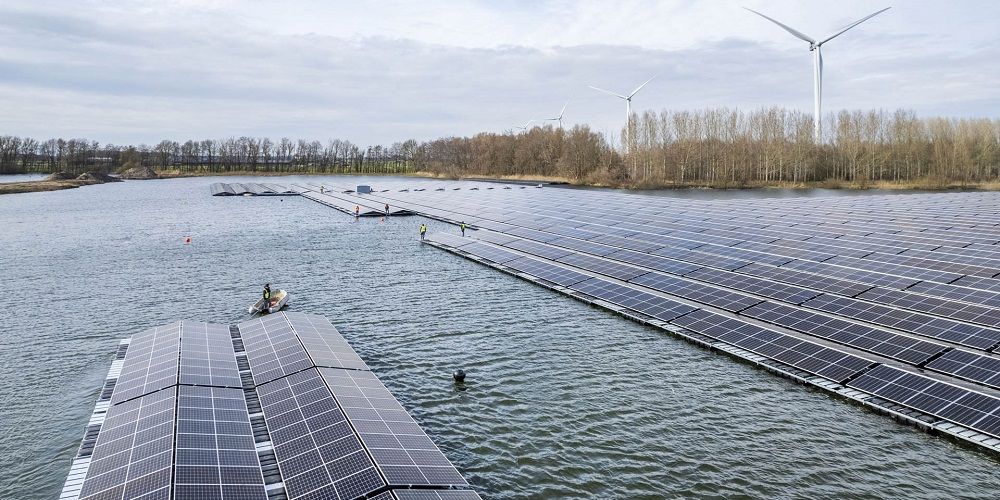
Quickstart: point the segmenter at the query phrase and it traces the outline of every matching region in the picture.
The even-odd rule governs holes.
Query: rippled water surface
[[[417,243],[416,226],[425,221],[435,230],[456,230],[418,217],[354,221],[326,207],[301,198],[209,197],[207,185],[219,179],[181,179],[108,184],[58,192],[0,196],[0,274],[10,306],[0,312],[0,499],[51,498],[57,497],[119,339],[147,327],[183,318],[228,323],[242,319],[241,312],[266,280],[293,293],[294,310],[327,315],[484,498],[637,498],[742,496],[792,498],[902,498],[995,497],[1000,483],[997,459],[915,430],[815,391],[442,251]],[[470,373],[463,391],[453,387],[449,373],[460,366]]]

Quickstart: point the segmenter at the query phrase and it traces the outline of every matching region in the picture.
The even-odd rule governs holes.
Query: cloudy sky
[[[48,137],[84,137],[103,142],[136,143],[249,135],[317,139],[342,138],[364,144],[508,130],[525,121],[555,116],[566,102],[565,124],[586,123],[604,132],[617,132],[624,121],[624,102],[588,89],[589,84],[625,93],[656,73],[660,75],[634,98],[634,110],[782,106],[810,111],[812,106],[811,56],[807,44],[740,7],[757,9],[814,37],[824,37],[852,21],[890,4],[893,8],[825,45],[824,109],[907,108],[925,115],[1000,117],[1000,2],[991,1],[841,0],[837,2],[773,0],[653,1],[496,1],[424,0],[420,2],[173,0],[144,1],[52,0],[0,0],[0,134]]]

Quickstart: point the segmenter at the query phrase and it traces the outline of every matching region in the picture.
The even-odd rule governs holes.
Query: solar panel
[[[996,437],[1000,437],[1000,399],[981,393],[969,390],[885,365],[879,365],[848,384],[848,386],[871,393],[881,398],[898,403],[971,428]]]
[[[588,240],[590,241],[627,249],[638,251],[646,253],[656,250],[665,246],[665,244],[653,243],[635,238],[631,238],[615,235],[608,234],[600,236]]]
[[[586,294],[633,310],[664,321],[668,321],[682,315],[692,311],[697,308],[629,287],[597,278],[593,278],[586,281],[574,284],[570,288]]]
[[[283,314],[265,316],[238,324],[255,385],[260,385],[310,367],[314,365]]]
[[[481,243],[473,243],[462,247],[462,251],[493,262],[500,264],[523,257],[523,256],[498,247],[488,245]]]
[[[559,235],[547,232],[544,232],[522,227],[513,227],[515,228],[505,230],[504,233],[507,234],[536,241],[544,242],[561,237]]]
[[[782,267],[787,268],[862,283],[896,289],[904,289],[920,281],[922,278],[895,276],[869,270],[840,266],[827,262],[822,263],[809,261],[795,260]]]
[[[993,387],[1000,387],[1000,359],[958,349],[955,349],[928,363],[925,367],[944,373],[953,375]]]
[[[839,343],[916,365],[923,363],[946,349],[943,345],[920,340],[836,318],[785,305],[769,302],[764,302],[740,312],[741,314]]]
[[[156,327],[134,335],[131,342],[113,393],[111,403],[115,404],[177,384],[178,371],[181,321],[170,324]]]
[[[368,370],[368,366],[353,349],[346,340],[328,319],[322,316],[293,312],[285,312],[284,316],[300,340],[313,363],[318,366]]]
[[[1000,331],[959,322],[952,320],[904,310],[860,300],[823,294],[802,304],[803,306],[906,331],[979,349],[986,350],[1000,343]]]
[[[673,295],[681,297],[722,309],[733,312],[739,311],[762,302],[762,299],[682,279],[657,272],[652,272],[633,279],[629,282],[652,288]]]
[[[317,369],[309,369],[256,387],[258,392],[288,499],[309,498],[352,499],[372,492],[386,485],[320,375]]]
[[[476,492],[469,490],[395,490],[395,495],[398,500],[481,500],[481,498]]]
[[[872,260],[889,263],[940,271],[944,273],[952,273],[957,276],[968,275],[988,278],[1000,273],[1000,268],[973,264],[966,262],[959,263],[920,257],[905,254],[901,255],[891,255],[879,253],[873,253],[865,257],[866,260]],[[935,252],[924,252],[924,254],[932,254]],[[950,282],[955,280],[947,280]]]
[[[584,254],[571,254],[558,259],[557,261],[604,275],[609,276],[626,281],[650,271],[625,264]]]
[[[947,284],[925,282],[921,282],[914,285],[906,290],[909,291],[964,302],[985,305],[993,307],[1000,307],[1000,293],[988,290],[982,290]]]
[[[702,265],[714,267],[729,270],[734,270],[752,263],[747,260],[728,257],[689,250],[668,247],[656,251],[653,254]]]
[[[518,238],[500,233],[491,231],[478,230],[476,231],[471,231],[469,235],[476,239],[500,245],[517,240]],[[466,239],[466,243],[471,243],[472,241]]]
[[[428,240],[444,244],[453,248],[458,248],[475,242],[475,240],[471,238],[465,238],[455,235],[439,232],[427,236],[427,240]],[[480,231],[480,233],[486,234],[486,231]]]
[[[329,369],[319,370],[343,411],[358,434],[378,468],[391,486],[466,486],[467,482],[427,436],[372,372]]]
[[[170,498],[176,395],[176,388],[168,388],[113,405],[109,408],[91,458],[91,462],[80,495],[81,499],[135,498]]]
[[[775,299],[795,304],[799,304],[820,294],[819,292],[796,286],[763,279],[755,277],[706,267],[702,267],[684,275],[687,277]]]
[[[266,499],[267,495],[242,389],[180,386],[177,407],[177,435],[176,439],[175,500],[216,498],[237,500]]]
[[[225,325],[189,322],[183,322],[180,347],[179,382],[183,384],[192,385],[241,388],[242,384],[236,359],[229,327]]]
[[[978,324],[994,327],[1000,327],[1000,311],[982,305],[970,304],[920,294],[907,291],[894,290],[883,288],[874,288],[859,295],[858,298],[869,300],[880,303],[890,304],[900,307]]]
[[[873,364],[871,361],[739,320],[703,310],[697,310],[671,321],[675,325],[785,363],[813,374],[819,375],[841,383],[854,376]]]
[[[961,277],[962,274],[915,267],[880,261],[870,260],[871,256],[861,259],[843,256],[839,256],[827,261],[827,263],[847,266],[858,269],[863,269],[879,273],[889,274],[911,278],[918,280],[928,280],[943,283],[948,283]]]
[[[824,276],[817,274],[785,268],[780,268],[758,264],[751,264],[741,268],[738,272],[771,279],[812,289],[849,296],[854,296],[872,288],[870,285]]]
[[[572,254],[572,252],[563,248],[546,245],[535,241],[525,240],[515,240],[504,245],[505,247],[510,248],[534,255],[553,260]]]
[[[629,263],[673,274],[681,275],[702,267],[698,265],[655,255],[646,254],[629,250],[621,250],[607,256],[607,258]]]
[[[574,238],[565,237],[549,241],[549,244],[577,251],[599,256],[603,256],[617,251],[617,248]]]
[[[505,265],[518,271],[543,279],[561,286],[568,286],[590,278],[591,276],[577,271],[528,257],[524,257],[513,261],[507,262]]]

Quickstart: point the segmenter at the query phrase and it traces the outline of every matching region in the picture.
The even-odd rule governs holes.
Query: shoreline
[[[423,171],[404,173],[340,173],[318,172],[271,172],[247,171],[208,172],[169,170],[157,171],[157,177],[150,179],[126,179],[131,180],[148,180],[199,177],[273,177],[306,176],[326,177],[331,176],[356,177],[405,177],[421,179],[486,182],[504,182],[526,184],[542,183],[568,187],[618,189],[630,191],[685,190],[708,190],[729,191],[785,189],[794,190],[824,189],[861,191],[872,190],[907,191],[1000,191],[1000,181],[966,183],[952,182],[940,182],[928,179],[902,182],[881,181],[860,183],[847,181],[769,182],[750,182],[731,184],[714,184],[703,182],[631,185],[612,185],[601,183],[580,181],[558,176],[520,175],[506,175],[494,176],[472,175],[459,177]],[[0,184],[0,195],[63,190],[106,183],[100,180],[82,180],[78,179],[52,180],[39,180]]]

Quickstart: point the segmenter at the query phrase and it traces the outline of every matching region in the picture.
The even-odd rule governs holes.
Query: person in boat
[[[425,224],[421,224],[419,231],[421,241],[422,240],[424,240],[427,229],[427,227]]]
[[[465,231],[467,226],[465,222],[463,220],[460,225],[461,235],[463,238],[465,235]]]
[[[269,284],[265,284],[263,291],[263,298],[265,302],[265,308],[270,307],[271,299],[271,292]]]

